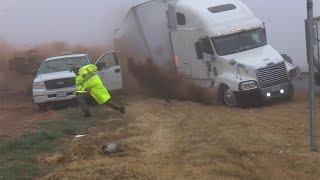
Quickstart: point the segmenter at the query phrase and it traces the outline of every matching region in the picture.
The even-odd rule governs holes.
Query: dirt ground
[[[34,108],[31,98],[24,95],[20,93],[11,93],[7,91],[0,91],[0,135],[6,136],[10,138],[15,138],[25,134],[31,133],[37,130],[37,126],[36,123],[47,119],[58,120],[61,118],[59,112],[53,111],[49,111],[45,113],[38,113]]]
[[[50,154],[39,154],[33,163],[40,163],[43,167],[50,166],[58,167],[42,179],[316,179],[320,178],[320,154],[309,151],[309,141],[308,104],[306,95],[297,94],[292,102],[278,102],[257,108],[230,108],[220,105],[209,106],[187,101],[173,101],[169,103],[161,99],[142,97],[126,97],[127,114],[123,116],[110,110],[102,110],[99,114],[108,114],[96,117],[104,122],[98,126],[90,128],[88,136],[75,140],[70,140],[57,152]],[[31,99],[23,95],[26,90],[24,83],[28,83],[25,77],[11,79],[10,74],[0,74],[0,80],[10,79],[0,84],[0,137],[18,138],[22,135],[38,131],[38,123],[47,120],[54,120],[58,121],[64,118],[63,113],[69,110],[57,111],[53,110],[43,113],[39,113],[34,110]],[[107,156],[101,155],[101,146],[113,142],[123,144],[124,153]],[[12,88],[22,92],[11,92]]]
[[[114,114],[106,120],[104,125],[90,129],[88,136],[71,142],[65,151],[47,155],[40,155],[43,165],[55,163],[59,168],[45,177],[45,179],[318,179],[320,175],[320,154],[308,151],[308,107],[305,95],[297,95],[292,102],[279,102],[259,108],[232,109],[221,106],[207,106],[191,102],[174,101],[170,104],[160,99],[133,97],[127,100],[128,113],[124,116]],[[111,142],[121,143],[125,149],[124,153],[111,156],[105,156],[101,154],[100,145]]]
[[[105,126],[92,128],[88,137],[70,143],[69,150],[45,156],[45,163],[56,163],[59,168],[44,178],[51,179],[71,178],[96,179],[114,178],[159,179],[285,179],[317,179],[320,175],[320,154],[308,152],[308,115],[306,95],[297,95],[292,102],[279,102],[259,108],[232,109],[221,106],[207,106],[196,103],[175,101],[168,103],[160,99],[133,97],[127,100],[128,113],[124,116],[114,115],[106,120]],[[15,137],[37,130],[35,123],[46,119],[59,120],[60,114],[56,110],[40,114],[35,112],[28,98],[16,96],[1,96],[0,115],[0,134],[11,137]],[[125,146],[125,153],[109,157],[103,156],[100,152],[100,145],[109,142],[119,142]]]
[[[258,108],[228,108],[222,105],[207,106],[187,101],[173,101],[169,103],[160,99],[141,97],[129,97],[124,101],[127,105],[127,114],[123,116],[110,110],[106,111],[111,114],[99,118],[104,119],[104,124],[90,129],[87,137],[69,142],[65,150],[50,154],[40,154],[36,161],[44,166],[53,164],[57,169],[43,178],[48,179],[317,179],[320,175],[320,153],[309,152],[308,121],[308,104],[306,95],[296,95],[292,102],[278,102]],[[29,98],[15,94],[2,93],[0,107],[0,135],[16,138],[24,134],[35,132],[37,128],[37,123],[48,119],[53,120],[58,120],[62,118],[60,111],[49,111],[45,113],[37,113],[33,108],[32,103]],[[111,156],[105,156],[101,154],[101,145],[113,142],[122,143],[125,152]]]

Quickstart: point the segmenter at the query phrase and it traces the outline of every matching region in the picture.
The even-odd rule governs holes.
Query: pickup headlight
[[[45,89],[45,86],[43,82],[34,82],[33,85],[33,89]]]
[[[246,91],[256,89],[258,88],[258,83],[255,81],[246,81],[248,82],[244,82],[240,83],[239,87],[241,91]]]

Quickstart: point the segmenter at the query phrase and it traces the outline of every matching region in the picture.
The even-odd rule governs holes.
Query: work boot
[[[84,112],[84,117],[91,117],[92,116],[90,112],[86,112],[85,114]]]
[[[116,110],[122,113],[123,115],[125,112],[125,107],[120,105],[117,105],[112,103],[108,103],[107,105],[114,109],[115,110]]]
[[[77,94],[77,97],[78,103],[80,107],[80,108],[83,112],[85,117],[91,117],[90,109],[88,103],[87,105],[86,99],[87,95],[83,94]]]

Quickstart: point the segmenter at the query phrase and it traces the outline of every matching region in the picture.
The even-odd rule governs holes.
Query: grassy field
[[[127,99],[128,113],[123,116],[109,109],[100,108],[94,109],[96,116],[92,119],[83,119],[76,109],[62,110],[63,120],[57,121],[48,121],[41,123],[40,128],[37,132],[14,140],[0,136],[0,160],[1,164],[0,173],[0,179],[12,179],[41,177],[41,179],[263,179],[318,179],[320,175],[320,154],[309,152],[308,125],[308,108],[305,96],[296,96],[292,102],[279,102],[258,108],[234,109],[227,108],[221,105],[207,106],[196,103],[175,101],[169,104],[162,100],[142,97],[132,97]],[[110,156],[106,156],[101,153],[101,145],[114,142],[119,143],[123,145],[125,152]],[[87,134],[87,136],[79,139],[74,139],[75,134]]]
[[[99,126],[101,119],[89,119],[83,118],[81,113],[75,109],[62,110],[61,112],[64,118],[58,121],[48,119],[38,124],[39,128],[36,132],[24,135],[22,137],[13,139],[5,136],[0,136],[0,179],[19,179],[22,177],[26,179],[32,179],[35,177],[42,176],[48,173],[57,167],[53,165],[45,166],[38,163],[38,155],[44,153],[52,153],[64,150],[65,146],[62,144],[68,144],[76,134],[83,134],[87,133],[90,127]]]
[[[72,161],[45,177],[51,179],[73,178],[92,179],[317,179],[320,175],[320,154],[308,151],[308,136],[307,103],[304,97],[296,97],[293,102],[281,102],[260,108],[230,109],[223,106],[206,106],[190,102],[175,102],[168,104],[161,100],[153,99],[131,99],[129,103],[129,113],[125,116],[126,123],[121,126],[116,126],[110,131],[105,131],[103,127],[91,132],[89,136],[78,142],[73,143],[71,147],[90,147],[89,149],[72,155]],[[99,153],[100,145],[105,142],[115,141],[124,144],[126,148],[125,153],[110,157],[105,157]],[[64,156],[70,157],[70,153],[65,153]],[[79,158],[79,154],[84,155]]]

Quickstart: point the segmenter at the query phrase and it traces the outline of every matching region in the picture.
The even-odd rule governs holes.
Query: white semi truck
[[[243,97],[257,96],[264,100],[271,100],[277,98],[292,98],[294,90],[291,81],[295,74],[296,66],[286,61],[267,41],[265,25],[256,17],[248,7],[239,0],[151,0],[133,7],[128,13],[120,27],[116,32],[115,45],[122,69],[124,80],[131,78],[127,68],[128,57],[130,57],[137,61],[143,61],[149,57],[153,59],[155,63],[163,68],[175,67],[177,72],[209,88],[216,88],[219,96],[226,105],[233,107],[238,105],[239,101]]]

